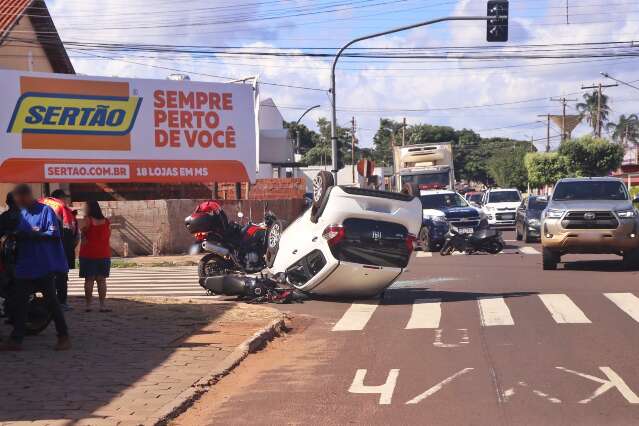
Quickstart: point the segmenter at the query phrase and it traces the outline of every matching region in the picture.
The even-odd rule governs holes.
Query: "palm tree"
[[[607,121],[610,110],[608,103],[609,98],[605,95],[601,94],[601,106],[599,107],[599,91],[594,91],[591,93],[585,93],[583,96],[585,102],[576,104],[577,111],[584,117],[585,117],[588,123],[593,129],[593,133],[596,137],[598,135],[599,123],[601,122],[603,129],[603,124]]]
[[[621,115],[617,123],[607,123],[606,128],[607,132],[612,134],[612,139],[620,144],[620,145],[625,146],[627,142],[631,142],[635,144],[639,143],[639,116],[636,114],[631,114],[627,116]]]

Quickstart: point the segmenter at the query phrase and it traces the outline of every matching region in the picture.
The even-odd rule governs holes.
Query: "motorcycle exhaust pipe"
[[[216,254],[222,257],[226,257],[231,253],[228,249],[218,245],[212,243],[207,241],[206,241],[202,243],[202,248],[204,251]]]

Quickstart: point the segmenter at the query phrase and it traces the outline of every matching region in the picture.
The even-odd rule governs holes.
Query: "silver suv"
[[[562,255],[572,253],[616,254],[623,256],[625,267],[635,267],[639,265],[639,211],[635,208],[625,185],[621,180],[609,177],[599,178],[579,178],[561,179],[555,186],[547,207],[542,216],[543,269],[548,270],[556,269]]]

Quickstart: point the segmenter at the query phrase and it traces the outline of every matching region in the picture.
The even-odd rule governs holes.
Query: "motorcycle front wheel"
[[[504,248],[504,244],[499,241],[491,241],[486,247],[486,251],[490,254],[497,254],[501,252]]]
[[[447,256],[452,254],[454,250],[454,248],[450,243],[449,241],[446,241],[442,247],[440,251],[440,255],[443,256]]]
[[[27,321],[25,325],[25,331],[27,335],[36,335],[43,331],[48,327],[52,320],[53,316],[43,297],[35,294],[29,302]]]

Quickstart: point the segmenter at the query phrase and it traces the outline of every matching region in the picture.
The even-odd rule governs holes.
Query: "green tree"
[[[579,138],[566,141],[559,147],[559,154],[567,158],[568,172],[570,175],[586,177],[605,176],[620,167],[624,156],[624,150],[622,146],[603,139],[595,138],[591,136],[586,136]]]
[[[562,156],[556,152],[551,153],[527,153],[524,160],[527,172],[528,180],[531,187],[540,188],[549,185],[553,185],[560,179],[568,176],[568,163],[566,157]]]
[[[606,125],[606,130],[612,134],[613,140],[624,146],[629,142],[636,144],[639,143],[639,118],[636,113],[626,116],[622,114],[619,118],[617,123],[613,123],[611,122]]]
[[[390,119],[382,118],[378,129],[373,138],[373,142],[375,158],[379,166],[393,166],[393,160],[392,147],[401,144],[401,139],[403,123]]]
[[[331,134],[331,122],[325,118],[320,118],[317,123],[319,130],[313,146],[307,150],[303,157],[303,163],[310,165],[330,165],[332,161]],[[338,138],[338,146],[341,158],[338,159],[338,167],[342,168],[345,163],[350,163],[351,155],[351,130],[338,126],[337,132]],[[356,145],[355,159],[359,159],[358,149]]]
[[[527,171],[524,162],[524,157],[529,151],[526,146],[518,145],[505,149],[501,149],[494,153],[487,163],[488,174],[497,185],[501,187],[514,187],[524,190],[527,185]]]
[[[300,146],[295,148],[297,153],[304,154],[310,150],[314,146],[319,142],[319,134],[300,123],[296,125],[294,122],[288,122],[284,121],[284,128],[288,129],[291,137],[296,143],[297,139],[297,135],[299,131],[299,138]]]
[[[593,129],[593,134],[597,133],[598,124],[600,120],[603,125],[608,119],[610,108],[608,104],[609,97],[603,94],[601,96],[601,106],[599,109],[599,92],[596,90],[591,93],[584,93],[583,97],[584,102],[576,104],[577,111],[584,117],[585,117],[588,123]]]

